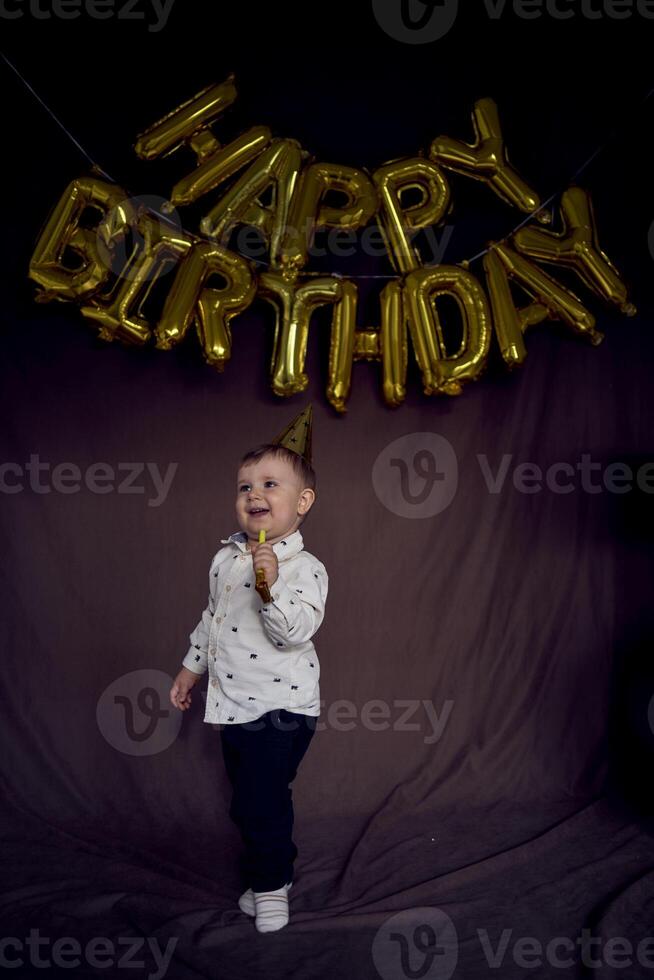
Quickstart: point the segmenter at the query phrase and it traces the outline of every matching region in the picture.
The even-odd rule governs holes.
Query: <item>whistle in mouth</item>
[[[264,603],[268,603],[271,601],[271,597],[268,585],[265,578],[265,569],[258,569],[256,573],[256,579],[255,588]],[[260,529],[259,534],[259,543],[264,543],[266,538],[266,533],[265,529]]]

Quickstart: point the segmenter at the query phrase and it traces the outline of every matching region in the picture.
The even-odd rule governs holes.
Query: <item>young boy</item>
[[[292,885],[293,863],[298,853],[292,837],[294,815],[290,785],[313,736],[320,711],[319,662],[311,639],[323,621],[329,581],[324,564],[305,550],[299,528],[315,500],[315,475],[311,465],[311,404],[275,440],[245,454],[237,474],[236,517],[241,530],[220,541],[224,545],[213,558],[209,571],[210,591],[208,604],[190,638],[191,645],[169,695],[173,705],[184,711],[191,706],[191,688],[208,669],[209,681],[204,722],[223,724],[221,742],[226,770],[233,788],[230,816],[238,827],[245,847],[242,866],[245,891],[239,899],[239,908],[254,917],[258,932],[275,931],[288,923],[288,891]],[[271,600],[265,603],[255,589],[257,569],[263,569]],[[266,543],[259,543],[260,529],[266,530]]]

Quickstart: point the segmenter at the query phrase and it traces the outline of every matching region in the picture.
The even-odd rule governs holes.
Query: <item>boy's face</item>
[[[249,541],[258,542],[259,530],[266,529],[266,543],[274,544],[297,529],[301,516],[309,510],[315,498],[315,492],[309,488],[302,488],[295,471],[289,462],[280,457],[265,456],[258,460],[241,466],[237,475],[236,515],[240,528],[247,533]],[[254,513],[255,509],[263,512]]]

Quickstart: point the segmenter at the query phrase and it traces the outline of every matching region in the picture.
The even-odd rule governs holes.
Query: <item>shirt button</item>
[[[216,617],[216,622],[219,623],[221,622],[223,617],[219,616]]]
[[[240,560],[243,561],[247,560],[246,559],[246,556],[242,555]]]
[[[279,598],[279,594],[277,593],[272,595],[274,600],[278,600]]]
[[[231,589],[231,585],[227,584],[229,585],[226,585],[226,591],[230,591]]]
[[[211,683],[213,687],[217,687],[218,686],[218,682],[217,680],[213,680]]]

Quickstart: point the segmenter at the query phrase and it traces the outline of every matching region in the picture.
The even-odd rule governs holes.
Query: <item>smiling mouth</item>
[[[263,514],[267,514],[269,511],[265,509],[258,509],[256,510],[252,510],[249,512],[251,516],[260,516]]]

